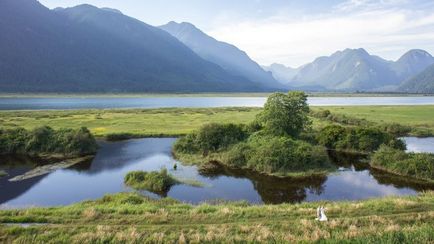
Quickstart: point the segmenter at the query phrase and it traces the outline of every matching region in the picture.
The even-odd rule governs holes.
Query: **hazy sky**
[[[434,55],[434,0],[313,0],[175,0],[39,0],[48,8],[74,6],[79,4],[86,3],[101,7],[107,7],[119,9],[125,14],[134,17],[152,25],[161,25],[173,20],[179,22],[185,21],[192,23],[208,34],[220,40],[232,43],[248,53],[255,60],[261,64],[270,64],[274,62],[292,66],[297,66],[310,62],[315,58],[322,55],[329,55],[338,50],[363,47],[369,52],[387,59],[395,60],[407,50],[416,48],[425,49]]]

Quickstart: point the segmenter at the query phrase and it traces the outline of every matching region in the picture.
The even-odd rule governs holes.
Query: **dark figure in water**
[[[173,167],[174,170],[177,170],[177,164],[175,163]]]

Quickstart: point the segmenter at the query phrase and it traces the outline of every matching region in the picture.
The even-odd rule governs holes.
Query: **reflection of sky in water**
[[[62,170],[37,178],[20,182],[8,182],[7,179],[23,173],[27,170],[6,169],[10,175],[6,178],[0,179],[0,202],[7,206],[21,206],[42,205],[47,206],[68,204],[84,200],[100,198],[106,194],[131,190],[123,185],[123,178],[129,171],[138,170],[152,171],[166,167],[172,175],[178,178],[202,182],[206,186],[201,188],[184,185],[176,185],[168,192],[168,196],[183,201],[195,203],[216,199],[237,200],[246,200],[253,203],[272,202],[272,203],[322,200],[359,199],[389,195],[415,194],[417,189],[402,183],[398,186],[384,178],[379,184],[380,176],[371,174],[368,170],[357,171],[351,166],[333,174],[325,178],[305,181],[289,181],[265,177],[255,174],[242,174],[230,171],[204,175],[199,174],[195,166],[189,166],[178,163],[178,170],[174,171],[172,168],[175,162],[171,155],[171,146],[175,139],[165,138],[167,139],[147,138],[111,143],[103,142],[95,159],[90,163]],[[156,197],[156,195],[144,192],[144,194]]]
[[[406,143],[408,152],[423,152],[434,153],[434,137],[423,138],[409,137],[404,137],[403,139]]]
[[[346,171],[342,172],[338,175],[333,175],[329,176],[325,184],[325,191],[320,195],[310,195],[307,197],[307,201],[321,200],[325,199],[330,200],[350,200],[368,198],[386,196],[393,195],[414,194],[417,192],[409,188],[403,188],[399,189],[390,185],[382,185],[366,170],[357,172],[351,171]]]

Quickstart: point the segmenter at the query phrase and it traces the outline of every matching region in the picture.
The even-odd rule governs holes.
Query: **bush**
[[[130,172],[125,176],[124,181],[126,185],[138,190],[147,190],[156,193],[163,193],[169,190],[171,186],[175,185],[178,182],[174,178],[167,173],[167,169],[162,169],[160,172],[154,171],[153,172],[135,171]]]
[[[93,154],[97,151],[97,144],[95,139],[87,128],[74,129],[68,129],[54,130],[48,126],[44,126],[28,131],[22,128],[4,130],[0,130],[0,154],[27,154],[34,155],[48,153],[60,153],[66,155],[79,156]]]
[[[175,143],[174,148],[176,151],[186,153],[195,153],[199,152],[205,154],[209,152],[214,152],[219,150],[226,149],[230,146],[247,138],[248,134],[247,134],[245,126],[241,125],[229,124],[219,124],[213,123],[202,126],[198,131],[181,138]]]
[[[105,136],[106,140],[111,141],[118,141],[130,139],[135,137],[136,136],[130,133],[112,133]]]
[[[238,167],[246,167],[260,172],[269,173],[281,173],[295,171],[299,172],[302,171],[329,169],[330,166],[327,154],[324,148],[319,146],[313,146],[306,142],[292,139],[288,137],[277,137],[257,134],[253,136],[245,143],[240,143],[234,146],[227,152],[223,158],[225,164]]]
[[[383,131],[377,128],[372,128],[360,127],[352,128],[344,127],[337,125],[331,125],[324,128],[318,133],[317,140],[320,144],[326,146],[327,148],[343,151],[372,152],[379,148],[380,144],[386,144],[398,149],[405,149],[405,144],[391,134]]]
[[[395,136],[404,136],[408,135],[411,131],[412,130],[410,126],[406,126],[395,123],[390,123],[388,124],[380,125],[377,127],[381,130],[391,134]]]
[[[371,159],[371,166],[378,168],[394,173],[413,177],[426,180],[434,181],[434,155],[426,153],[407,153],[402,150],[395,149],[386,145],[382,145],[379,150],[375,152]]]
[[[368,121],[365,119],[361,119],[353,117],[350,117],[346,115],[340,114],[331,113],[329,110],[324,110],[320,109],[319,111],[311,111],[310,114],[311,116],[319,119],[328,120],[328,121],[336,123],[345,125],[364,126],[369,126],[373,125],[373,123]]]

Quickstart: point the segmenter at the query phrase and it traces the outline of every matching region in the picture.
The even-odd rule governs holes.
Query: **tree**
[[[257,119],[264,127],[266,131],[274,135],[288,135],[296,138],[306,127],[310,125],[310,121],[308,117],[309,109],[307,102],[307,95],[303,92],[298,92],[294,91],[287,94],[281,93],[275,93],[269,96],[262,112],[258,115]]]

